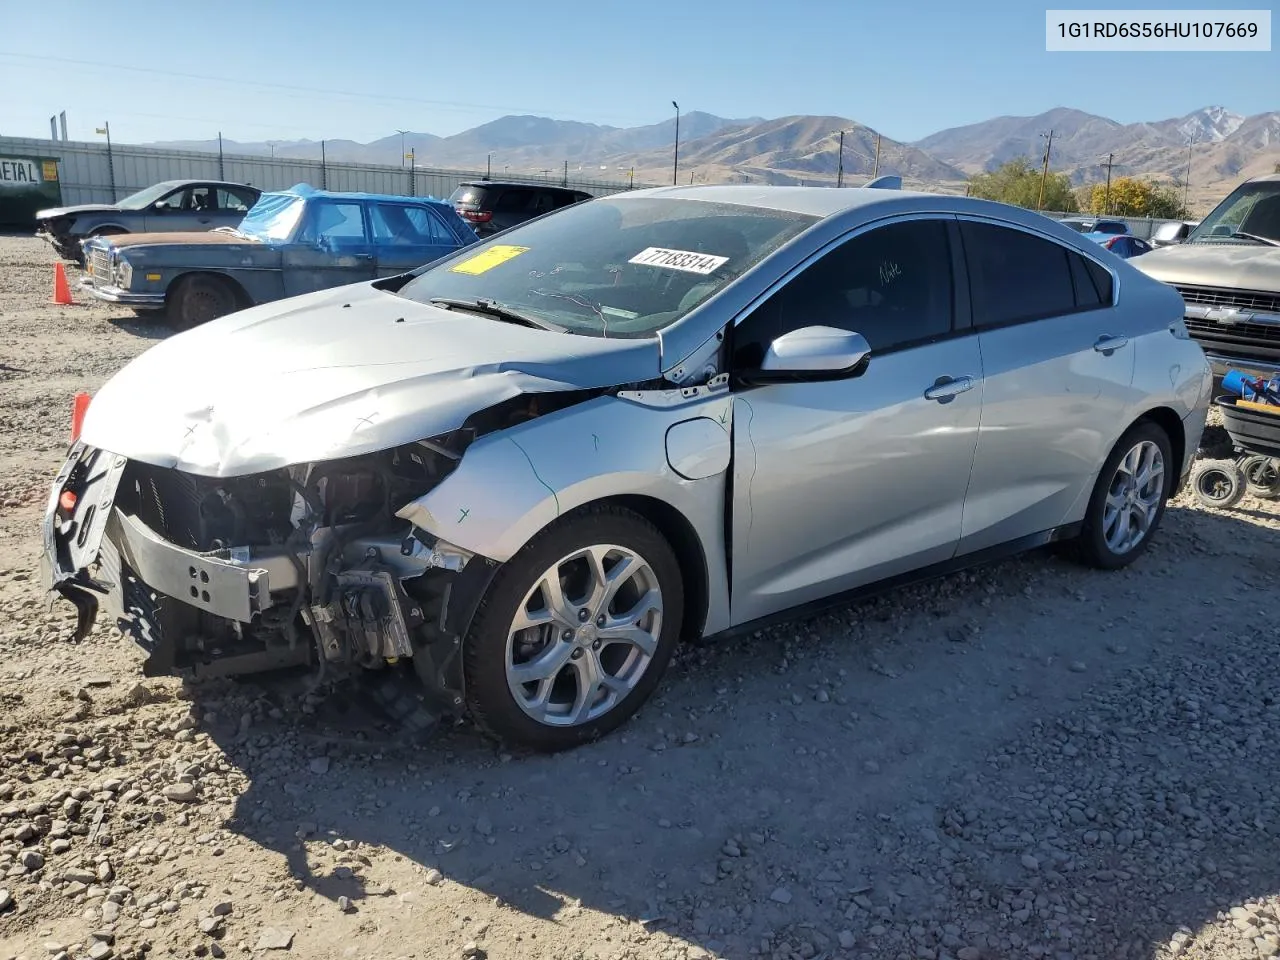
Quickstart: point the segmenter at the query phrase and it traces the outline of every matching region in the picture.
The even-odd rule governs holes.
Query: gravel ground
[[[0,891],[0,959],[255,955],[327,958],[904,958],[1264,958],[1280,954],[1280,692],[1275,682],[1274,573],[1280,558],[1280,507],[1250,498],[1226,513],[1175,502],[1151,551],[1130,570],[1105,575],[1041,552],[726,644],[682,650],[654,702],[612,738],[555,758],[502,755],[464,726],[412,746],[340,689],[141,680],[138,653],[105,625],[78,647],[67,643],[67,609],[46,613],[37,581],[37,525],[45,488],[62,456],[72,393],[91,389],[165,331],[101,305],[50,306],[52,254],[33,238],[0,238]]]

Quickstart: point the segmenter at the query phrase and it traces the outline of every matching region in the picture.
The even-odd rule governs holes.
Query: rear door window
[[[494,205],[495,212],[512,213],[520,213],[528,211],[532,205],[535,197],[535,192],[530,189],[509,189],[502,193]]]
[[[218,209],[225,211],[244,213],[254,204],[250,195],[220,187],[216,192],[217,204]]]
[[[403,204],[377,203],[370,210],[375,241],[381,245],[419,245],[456,244],[457,240],[443,222],[431,211],[422,207]]]
[[[980,328],[990,328],[1075,312],[1078,308],[1068,249],[1054,242],[1019,230],[992,224],[961,221],[961,232],[969,274],[974,323]]]

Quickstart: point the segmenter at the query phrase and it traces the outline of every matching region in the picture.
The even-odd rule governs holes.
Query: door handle
[[[207,224],[211,222],[211,218],[198,218],[198,222],[202,224]]]
[[[924,393],[924,398],[942,403],[948,403],[957,396],[972,389],[974,385],[973,379],[969,375],[956,378],[941,377],[929,388]]]
[[[1124,336],[1102,336],[1093,344],[1093,349],[1097,352],[1109,355],[1113,352],[1127,345],[1129,339]]]
[[[363,260],[373,260],[375,255],[368,253],[355,253],[351,255],[356,259]]]

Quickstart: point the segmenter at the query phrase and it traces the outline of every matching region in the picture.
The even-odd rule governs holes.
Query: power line
[[[0,58],[31,62],[69,65],[226,84],[249,87],[259,91],[265,88],[309,95],[319,98],[345,97],[360,100],[417,104],[447,110],[491,110],[505,113],[524,112],[541,114],[556,113],[570,118],[576,115],[539,107],[483,104],[460,101],[437,100],[384,93],[371,93],[249,79],[193,73],[89,60],[24,54],[12,51],[0,50]],[[639,122],[639,117],[615,115],[611,119],[629,122]],[[588,115],[576,114],[581,118]]]

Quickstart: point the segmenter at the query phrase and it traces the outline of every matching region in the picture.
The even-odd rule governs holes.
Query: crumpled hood
[[[1155,279],[1174,285],[1191,285],[1255,291],[1280,292],[1280,247],[1253,243],[1220,243],[1211,241],[1162,247],[1128,261],[1134,266]]]
[[[80,434],[86,443],[133,459],[207,476],[233,476],[372,452],[431,437],[459,427],[469,414],[520,394],[612,386],[653,378],[661,373],[658,340],[608,339],[543,331],[414,302],[364,282],[251,308],[162,341],[121,369],[92,399]]]
[[[63,216],[95,212],[116,211],[120,208],[110,204],[82,204],[76,205],[38,210],[35,215],[37,220],[50,219]]]

